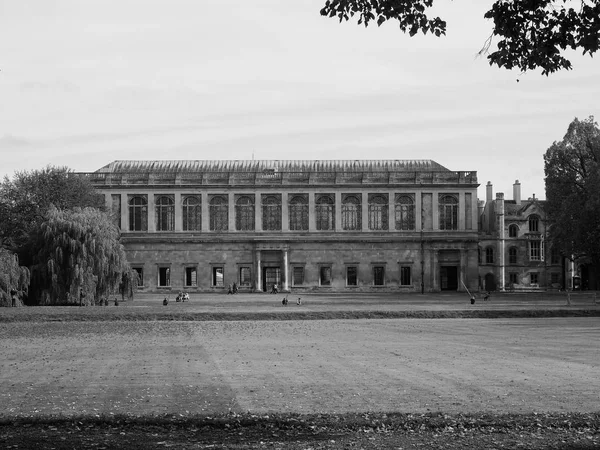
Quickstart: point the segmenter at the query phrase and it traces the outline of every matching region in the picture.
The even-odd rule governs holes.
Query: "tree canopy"
[[[507,69],[517,68],[523,72],[538,68],[542,68],[542,74],[547,75],[562,69],[572,69],[572,64],[564,55],[569,50],[580,50],[585,54],[593,55],[600,48],[600,0],[496,0],[483,17],[493,21],[493,31],[480,53],[486,53],[490,64]],[[439,37],[446,34],[447,22],[438,16],[429,16],[429,11],[434,5],[433,0],[327,0],[321,11],[321,15],[339,18],[340,22],[358,16],[358,23],[367,26],[374,21],[379,26],[388,21],[397,21],[401,30],[413,36],[419,32],[433,34]],[[496,50],[488,52],[495,37],[498,39]]]
[[[576,118],[570,125],[562,141],[554,142],[545,154],[546,211],[551,225],[549,238],[553,244],[562,250],[565,256],[579,258],[583,257],[591,259],[593,264],[600,264],[600,130],[592,115],[589,118],[581,121]]]
[[[29,270],[25,267],[20,266],[17,255],[5,249],[0,248],[0,306],[10,306],[12,303],[12,290],[17,291],[20,303],[22,298],[28,294],[29,282]]]

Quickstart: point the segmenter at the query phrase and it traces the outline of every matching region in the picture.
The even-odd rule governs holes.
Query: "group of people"
[[[233,283],[228,285],[228,290],[227,294],[237,294],[239,290],[238,286],[236,282]]]
[[[176,302],[182,302],[189,301],[190,298],[189,293],[180,291],[175,299]],[[169,297],[165,297],[163,301],[163,305],[168,305],[169,301]]]

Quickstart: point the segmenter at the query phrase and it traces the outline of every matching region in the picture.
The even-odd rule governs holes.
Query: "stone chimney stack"
[[[491,182],[489,180],[486,186],[486,204],[491,203],[493,199],[493,187]]]
[[[519,180],[516,180],[514,184],[513,185],[513,198],[516,204],[517,205],[521,205],[521,186]]]

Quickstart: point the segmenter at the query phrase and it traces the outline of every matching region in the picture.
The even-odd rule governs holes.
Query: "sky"
[[[115,160],[296,159],[431,159],[453,171],[477,171],[480,199],[485,199],[485,186],[490,180],[495,194],[502,191],[511,200],[515,180],[520,180],[522,197],[545,198],[543,154],[553,142],[561,140],[573,118],[600,117],[600,66],[596,58],[574,54],[571,59],[574,69],[545,77],[538,71],[521,73],[490,66],[486,58],[477,56],[493,26],[483,16],[492,1],[470,0],[444,2],[436,9],[448,23],[447,37],[407,36],[393,23],[365,28],[354,21],[344,23],[319,15],[325,0],[0,0],[0,177],[50,166],[66,166],[77,172],[92,172]]]

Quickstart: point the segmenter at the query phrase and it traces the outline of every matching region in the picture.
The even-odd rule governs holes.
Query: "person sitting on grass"
[[[163,305],[166,305],[164,306],[168,305],[168,301],[169,302],[166,296],[163,301]]]

